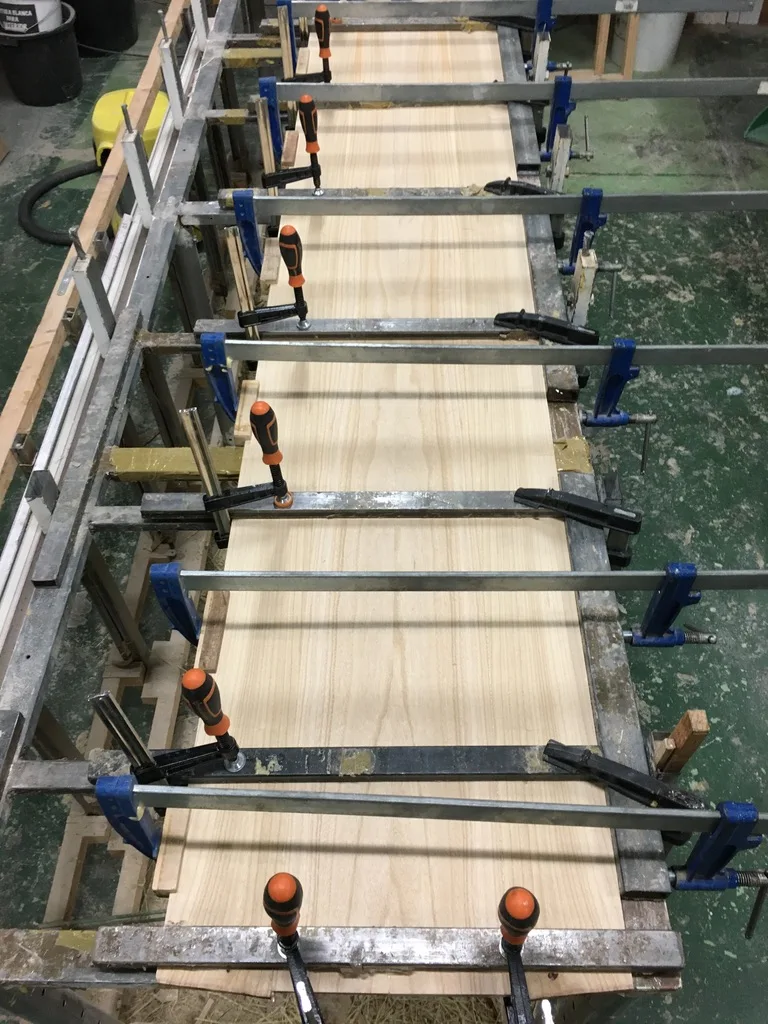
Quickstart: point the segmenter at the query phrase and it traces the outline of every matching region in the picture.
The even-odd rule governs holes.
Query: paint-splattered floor
[[[705,568],[764,567],[767,543],[765,441],[768,437],[768,379],[762,369],[647,370],[628,392],[626,409],[657,413],[647,474],[639,476],[640,431],[603,432],[593,437],[597,464],[620,468],[626,502],[644,510],[645,520],[633,564],[638,568],[660,568],[667,560],[690,560]],[[768,342],[768,218],[767,214],[615,217],[597,238],[602,259],[624,263],[613,316],[608,316],[608,282],[600,283],[591,323],[607,337],[624,335],[643,343]],[[718,633],[718,646],[655,652],[629,652],[645,724],[651,729],[672,725],[687,707],[704,707],[710,715],[712,734],[683,781],[709,799],[752,799],[766,807],[766,721],[768,717],[768,594],[706,594],[685,620]],[[635,101],[588,105],[594,162],[574,164],[569,191],[593,184],[609,191],[670,191],[768,187],[768,150],[744,144],[741,135],[762,101],[725,99],[701,101]],[[0,104],[0,130],[15,147],[0,169],[0,232],[4,254],[0,304],[6,312],[0,396],[5,397],[63,256],[24,237],[15,226],[15,201],[25,186],[60,163],[83,159],[89,152],[88,118],[93,101],[104,89],[131,84],[141,64],[110,59],[90,62],[85,94],[75,103],[46,114],[11,108],[10,115],[30,119],[27,133],[7,130],[8,107]],[[768,920],[749,944],[742,936],[752,898],[742,892],[717,895],[679,894],[669,901],[674,923],[683,932],[688,962],[680,995],[629,1001],[623,1019],[640,1024],[655,1022],[754,1024],[764,1021],[768,990]],[[0,924],[38,921],[57,846],[50,809],[26,805],[24,835],[5,835],[0,883]],[[673,75],[768,75],[768,35],[764,29],[694,30],[688,27]],[[85,204],[85,183],[56,197],[56,223],[66,227]],[[583,50],[586,34],[580,27],[555,34],[555,57]],[[644,601],[627,597],[627,618],[634,622],[641,616]],[[744,859],[752,867],[767,865],[761,854]],[[19,891],[35,891],[33,901],[19,904]],[[83,675],[96,668],[82,659]]]

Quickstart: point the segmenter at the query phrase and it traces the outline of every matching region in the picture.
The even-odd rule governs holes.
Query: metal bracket
[[[140,807],[134,795],[135,779],[130,775],[100,777],[95,783],[95,794],[99,805],[111,827],[131,846],[150,859],[155,860],[159,850],[161,835],[161,830],[149,809]]]
[[[235,217],[245,255],[251,264],[257,275],[261,275],[263,263],[263,255],[259,239],[258,226],[253,199],[253,192],[249,189],[235,189],[232,195]]]
[[[686,880],[678,881],[676,889],[696,888],[696,880],[711,879],[726,867],[737,853],[754,849],[762,843],[763,835],[752,833],[759,817],[758,809],[751,803],[727,801],[718,804],[717,808],[721,815],[721,820],[714,828],[700,836],[691,853],[685,866]]]
[[[87,254],[80,243],[77,230],[72,228],[70,234],[78,256],[73,268],[73,278],[95,342],[103,359],[106,355],[116,326],[116,319],[103,283],[100,267],[95,259]]]
[[[123,111],[127,127],[122,140],[124,155],[129,177],[142,224],[147,230],[151,226],[153,217],[153,210],[155,198],[153,185],[149,168],[146,150],[141,133],[132,128],[128,116],[128,108],[124,104]]]
[[[186,103],[174,46],[174,40],[168,37],[165,26],[164,18],[162,18],[162,27],[164,38],[158,46],[165,89],[168,96],[170,109],[174,126],[177,131],[181,130],[184,122]]]
[[[220,406],[232,422],[236,420],[238,405],[238,397],[232,373],[228,366],[225,348],[226,336],[222,333],[203,333],[200,338],[203,366],[207,378],[213,393],[215,402]]]
[[[181,564],[177,562],[170,563],[155,563],[150,568],[150,580],[161,608],[169,620],[172,627],[180,633],[194,646],[198,644],[201,628],[201,620],[196,608],[182,582],[181,575]]]

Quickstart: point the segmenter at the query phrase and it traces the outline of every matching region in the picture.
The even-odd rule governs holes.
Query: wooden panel
[[[242,744],[393,744],[595,742],[595,735],[575,600],[568,594],[252,594],[232,593],[217,673],[234,734]],[[623,927],[611,838],[607,832],[378,819],[191,813],[178,892],[170,898],[168,921],[191,923],[263,923],[262,884],[277,869],[296,872],[306,887],[302,920],[309,925],[493,926],[499,897],[510,884],[528,884],[539,896],[544,927]],[[287,481],[297,489],[481,489],[555,485],[557,480],[542,368],[260,364],[261,396],[277,409]],[[305,244],[306,291],[311,316],[468,316],[533,306],[524,234],[520,218],[314,218],[295,221]],[[564,569],[570,567],[563,525],[554,521],[331,521],[235,523],[227,557],[228,569]],[[321,111],[320,138],[324,183],[342,186],[467,185],[513,174],[515,165],[505,107]],[[501,77],[496,40],[491,33],[387,33],[336,37],[333,80],[490,80]],[[496,994],[506,990],[504,975],[389,975],[352,979],[317,975],[317,990]],[[497,798],[602,802],[602,792],[582,784],[378,785],[380,790]],[[287,984],[284,973],[163,971],[161,982],[266,994]],[[628,976],[532,977],[532,990],[551,994],[628,987]],[[260,451],[245,447],[241,482],[263,479]],[[284,274],[271,299],[288,298]]]

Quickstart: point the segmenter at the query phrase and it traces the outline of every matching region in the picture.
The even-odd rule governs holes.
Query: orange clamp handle
[[[293,936],[297,932],[303,898],[303,890],[301,884],[297,878],[291,874],[284,872],[272,875],[265,887],[263,897],[263,905],[266,913],[270,917],[272,928],[279,937],[286,938]]]
[[[520,887],[514,887],[507,890],[500,902],[498,909],[498,915],[501,926],[502,939],[509,944],[515,946],[522,946],[530,931],[536,924],[539,918],[540,910],[539,904],[535,896],[527,889]]]
[[[319,44],[319,56],[323,59],[329,59],[331,56],[330,43],[330,28],[331,22],[329,9],[325,4],[321,4],[316,8],[314,20],[316,32]]]
[[[281,228],[279,239],[279,250],[289,274],[288,284],[294,288],[300,288],[306,283],[302,271],[302,264],[303,248],[299,234],[293,226],[286,225]]]
[[[263,455],[262,460],[265,465],[279,465],[283,457],[278,446],[278,429],[276,417],[270,405],[262,401],[257,401],[252,405],[250,413],[250,422],[253,435],[262,449]]]
[[[299,116],[306,142],[306,152],[309,154],[317,154],[320,150],[317,138],[317,109],[312,96],[305,94],[300,98],[299,105]]]
[[[207,735],[218,737],[222,736],[228,732],[230,727],[230,719],[222,711],[219,688],[212,676],[202,668],[194,668],[187,671],[182,678],[182,692],[187,702],[196,715],[203,721]]]

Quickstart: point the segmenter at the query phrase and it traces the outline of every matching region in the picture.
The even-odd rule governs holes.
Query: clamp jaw
[[[674,647],[686,644],[713,645],[717,640],[716,635],[690,628],[681,628],[673,625],[683,608],[701,602],[701,592],[692,590],[697,574],[696,566],[691,563],[668,563],[662,581],[652,597],[640,626],[624,632],[624,641],[632,646],[645,647]]]
[[[583,327],[579,327],[569,321],[537,313],[522,311],[499,313],[494,318],[494,326],[504,330],[519,332],[564,345],[597,345],[599,341],[599,332]]]
[[[632,553],[630,544],[631,538],[639,533],[642,525],[642,513],[625,508],[621,504],[604,502],[554,489],[518,488],[514,493],[515,502],[535,509],[540,508],[557,512],[564,517],[607,532],[606,542],[611,569],[627,568],[631,561]]]

